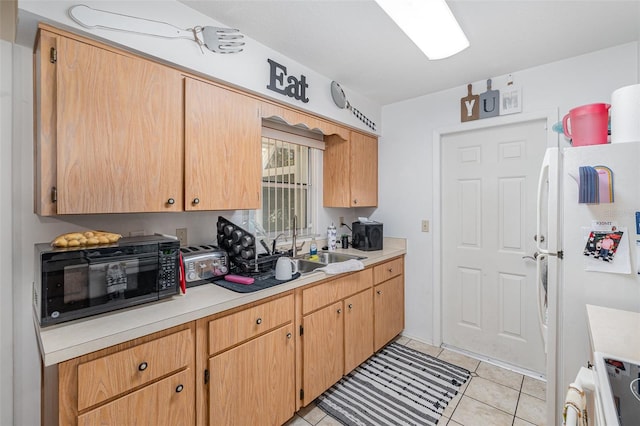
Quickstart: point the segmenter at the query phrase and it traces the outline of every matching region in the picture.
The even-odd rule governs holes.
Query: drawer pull
[[[260,325],[262,322],[262,318],[258,318],[256,321],[256,324]]]
[[[383,294],[382,293],[381,289],[380,291],[379,289],[376,293],[379,295]]]
[[[337,308],[337,313],[340,314],[341,314],[342,310],[340,307],[338,310]]]
[[[291,333],[287,333],[286,337],[288,338],[286,339],[291,339],[292,338],[292,334]]]
[[[388,272],[393,273],[393,268],[389,267],[391,268],[388,268]]]
[[[184,388],[185,387],[181,384],[179,384],[176,388],[176,390],[175,388],[176,393],[181,393]]]
[[[148,363],[146,362],[142,362],[138,367],[139,372],[140,371],[143,371],[147,369],[148,365]]]
[[[351,305],[350,303],[348,306],[349,309],[352,309],[353,307],[352,303]]]

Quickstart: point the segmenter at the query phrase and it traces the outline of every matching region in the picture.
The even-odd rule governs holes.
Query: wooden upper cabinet
[[[42,31],[38,54],[40,65],[39,85],[43,92],[38,97],[38,124],[40,136],[36,143],[36,173],[43,185],[37,193],[36,211],[41,214],[56,214],[155,212],[181,210],[182,200],[183,150],[183,119],[182,76],[176,71],[149,61],[88,44],[78,40]],[[56,206],[46,205],[53,201],[50,194],[57,198]]]
[[[344,139],[337,135],[325,136],[326,146],[323,159],[323,173],[324,181],[323,206],[328,207],[376,207],[378,200],[378,153],[377,138],[357,132],[351,130],[349,140]]]
[[[227,210],[260,208],[261,177],[261,131],[260,102],[254,98],[195,79],[185,78],[185,210]]]

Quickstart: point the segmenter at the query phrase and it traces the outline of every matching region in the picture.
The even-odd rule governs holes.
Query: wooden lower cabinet
[[[195,360],[195,323],[188,323],[75,358],[58,365],[57,391],[52,390],[48,383],[43,384],[43,400],[58,397],[58,416],[43,411],[43,424],[76,425],[195,425],[195,378],[194,374]]]
[[[399,258],[375,267],[374,272],[374,277],[377,285],[374,286],[374,350],[377,351],[385,345],[401,332],[404,328],[404,275],[403,258]]]
[[[209,408],[209,425],[279,425],[285,423],[295,413],[294,364],[295,349],[292,324],[288,324],[264,335],[213,357],[209,359],[210,383]]]
[[[369,357],[373,353],[372,272],[370,268],[362,271],[322,283],[309,289],[302,290],[303,315],[301,324],[303,332],[300,340],[302,349],[302,390],[301,394],[302,406],[306,406],[350,371]],[[327,306],[316,310],[319,299]]]
[[[345,376],[367,359],[373,354],[373,309],[372,290],[368,289],[344,300],[344,339],[345,343],[344,372]]]
[[[294,296],[291,292],[244,306],[229,312],[202,319],[197,321],[197,365],[205,374],[196,403],[198,407],[198,425],[282,425],[295,414],[296,407],[295,372]]]
[[[304,366],[303,371],[303,406],[308,404],[342,377],[344,370],[344,328],[343,323],[342,300],[303,317],[303,332],[302,341]]]
[[[107,425],[146,425],[150,426],[165,425],[194,425],[194,398],[193,373],[192,369],[187,369],[124,396],[93,410],[86,412],[78,417],[78,425],[84,426]]]

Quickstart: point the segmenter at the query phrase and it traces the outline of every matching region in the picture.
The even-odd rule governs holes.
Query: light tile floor
[[[396,342],[468,369],[471,373],[472,378],[463,385],[459,394],[451,400],[438,424],[445,426],[518,426],[545,425],[545,404],[546,386],[545,382],[528,377],[448,350],[400,337]],[[339,422],[323,412],[312,403],[298,412],[285,426],[340,426]]]

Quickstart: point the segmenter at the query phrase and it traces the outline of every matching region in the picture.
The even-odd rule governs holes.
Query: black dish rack
[[[219,215],[217,225],[217,235],[218,247],[227,251],[230,260],[234,267],[236,273],[240,273],[244,275],[258,273],[262,273],[274,270],[277,259],[287,254],[286,253],[260,254],[256,257],[256,237],[242,228],[223,217]]]

